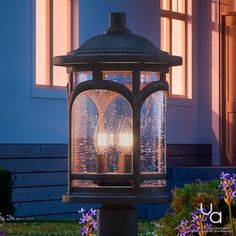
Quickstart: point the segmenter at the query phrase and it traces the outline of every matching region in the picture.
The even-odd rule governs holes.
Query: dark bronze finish
[[[69,122],[69,174],[68,193],[63,196],[63,201],[66,202],[124,204],[151,203],[167,202],[168,198],[163,187],[142,187],[141,184],[144,180],[163,180],[166,176],[163,174],[144,174],[140,173],[140,114],[143,103],[148,96],[157,91],[163,90],[168,92],[168,84],[165,78],[165,73],[169,73],[169,66],[182,65],[182,58],[177,56],[172,56],[158,48],[148,40],[138,35],[133,35],[126,25],[126,15],[123,13],[112,13],[110,16],[110,24],[108,29],[105,34],[96,36],[88,40],[78,49],[68,53],[67,55],[54,57],[54,65],[67,67],[67,72],[70,74],[67,88],[68,94]],[[98,170],[98,174],[71,174],[71,112],[73,103],[76,97],[81,93],[88,90],[95,90],[100,89],[113,91],[125,97],[131,106],[133,113],[133,166],[123,171],[130,172],[130,168],[133,169],[133,173],[113,174],[105,174],[106,170],[101,165]],[[102,79],[102,71],[132,71],[132,87],[128,88],[119,83]],[[140,75],[141,71],[150,71],[159,72],[161,76],[160,80],[149,84],[140,91]],[[81,82],[73,88],[73,73],[80,71],[91,71],[93,76],[92,80]],[[77,180],[88,180],[98,185],[96,187],[72,187],[71,182]],[[106,162],[107,160],[100,156],[101,162]],[[132,163],[127,155],[126,161]]]
[[[79,48],[69,53],[65,56],[58,56],[54,57],[54,65],[61,66],[66,66],[68,67],[82,64],[101,63],[115,63],[119,62],[128,63],[146,63],[154,66],[174,66],[182,64],[182,58],[177,56],[171,56],[166,52],[162,51],[156,47],[153,43],[146,39],[140,36],[131,34],[131,32],[126,26],[126,17],[124,13],[112,13],[110,16],[110,27],[105,34],[96,36],[88,40]]]
[[[137,231],[137,214],[135,208],[131,205],[126,204],[118,205],[108,204],[104,204],[98,211],[98,226],[97,235],[100,236],[133,236],[137,236],[138,232]]]

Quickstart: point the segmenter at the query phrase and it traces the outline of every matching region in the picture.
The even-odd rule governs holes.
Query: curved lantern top
[[[77,49],[68,53],[67,55],[54,57],[53,64],[59,66],[74,66],[79,64],[102,63],[142,63],[155,65],[172,66],[182,65],[182,58],[178,56],[172,56],[168,53],[163,51],[159,49],[150,41],[143,37],[137,35],[131,34],[131,32],[126,26],[126,13],[110,13],[110,25],[109,29],[104,33],[106,34],[96,36],[89,39],[82,45]]]

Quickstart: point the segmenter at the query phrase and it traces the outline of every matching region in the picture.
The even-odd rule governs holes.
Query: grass
[[[67,236],[80,235],[80,226],[78,222],[78,220],[28,220],[26,221],[16,221],[9,223],[5,223],[0,229],[4,230],[6,235],[7,236],[13,235],[16,236]],[[155,222],[153,221],[139,221],[138,226],[138,236],[149,236],[155,235]]]
[[[5,231],[6,235],[6,236],[10,235],[23,236],[55,236],[67,236],[77,235],[80,230],[80,225],[74,220],[29,220],[25,221],[17,221],[9,223],[4,224],[1,228]]]

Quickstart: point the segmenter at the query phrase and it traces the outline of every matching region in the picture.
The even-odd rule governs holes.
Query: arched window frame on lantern
[[[104,194],[109,192],[112,188],[112,191],[118,194],[120,192],[132,195],[135,193],[150,193],[150,188],[140,186],[145,181],[160,180],[165,179],[166,175],[156,173],[142,174],[140,171],[140,115],[143,104],[153,93],[160,91],[164,91],[168,92],[168,84],[165,78],[168,71],[168,67],[162,66],[158,67],[156,66],[131,64],[129,65],[120,63],[118,64],[107,64],[100,65],[84,65],[69,67],[68,70],[70,79],[68,84],[69,114],[69,127],[71,127],[72,113],[72,109],[73,103],[78,95],[86,91],[100,89],[113,91],[124,97],[129,103],[132,109],[133,113],[133,173],[109,174],[110,173],[102,174],[70,174],[68,193],[71,194],[81,192],[92,193],[94,190],[90,187],[83,187],[73,188],[72,183],[73,180],[84,180],[103,181],[109,178],[110,181],[120,182],[132,181],[132,185],[128,187],[119,186],[119,188],[109,187],[108,186],[96,188],[96,191]],[[103,75],[104,70],[105,71],[113,72],[111,71],[120,72],[127,71],[132,72],[132,90],[118,82],[104,80]],[[159,73],[160,77],[159,80],[153,81],[147,84],[145,87],[141,88],[141,75],[142,71],[149,72]],[[92,79],[81,82],[74,86],[73,77],[74,79],[73,73],[78,73],[81,72],[92,72]],[[152,192],[161,193],[165,188],[160,186],[154,190],[152,187]],[[69,173],[71,173],[72,160],[69,158]],[[69,156],[71,156],[72,147],[72,143],[70,139]],[[69,135],[71,140],[71,132]],[[92,203],[94,200],[90,199]],[[140,198],[138,201],[142,201]],[[71,131],[72,128],[68,129]]]

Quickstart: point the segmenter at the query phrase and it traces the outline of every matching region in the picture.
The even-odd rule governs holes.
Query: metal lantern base
[[[97,213],[98,221],[97,235],[100,236],[137,236],[137,214],[135,208],[131,205],[124,205],[114,204],[116,205],[109,204],[105,204],[99,209]]]

